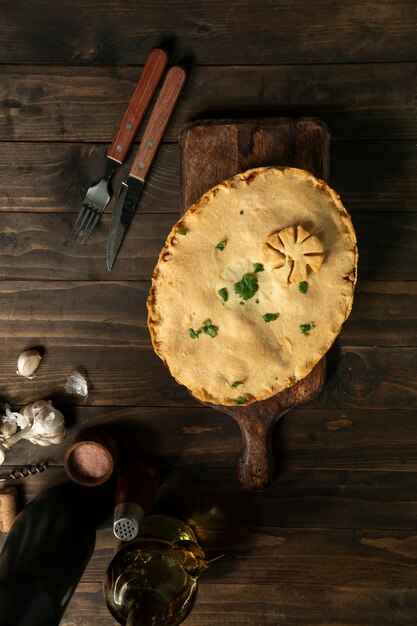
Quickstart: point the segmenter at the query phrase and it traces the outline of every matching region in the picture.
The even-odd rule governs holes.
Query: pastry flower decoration
[[[313,270],[315,273],[319,273],[323,261],[324,253],[324,249],[323,245],[317,236],[312,235],[300,225],[293,225],[276,232],[268,236],[263,246],[263,257],[265,262],[269,262],[273,264],[273,276],[280,282],[285,284],[292,283],[298,283],[306,279],[309,269]]]

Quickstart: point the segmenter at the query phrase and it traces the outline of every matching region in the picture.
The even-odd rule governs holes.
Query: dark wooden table
[[[53,469],[20,485],[23,500],[64,478],[62,463],[65,448],[81,426],[105,424],[132,453],[154,457],[166,476],[155,507],[192,521],[207,549],[227,554],[202,579],[196,607],[186,623],[191,625],[260,626],[401,626],[417,624],[417,297],[417,132],[416,47],[417,6],[415,0],[338,0],[198,1],[17,0],[1,3],[0,42],[0,277],[0,395],[17,406],[41,398],[52,398],[67,417],[71,430],[65,444],[49,449]],[[278,474],[271,488],[262,493],[243,492],[234,475],[241,439],[233,420],[200,405],[173,381],[151,349],[146,324],[145,303],[154,262],[179,209],[178,131],[185,122],[204,116],[274,116],[293,113],[318,116],[329,126],[332,136],[330,184],[339,192],[352,216],[359,240],[360,262],[359,279],[353,313],[328,357],[328,382],[322,395],[306,407],[289,413],[278,425],[273,438]],[[140,207],[112,274],[108,273],[104,257],[106,231],[113,207],[107,209],[103,222],[85,248],[67,240],[87,186],[103,172],[104,156],[148,52],[166,38],[174,50],[173,61],[185,61],[191,69],[189,81],[158,156]],[[101,580],[115,546],[109,525],[99,530],[96,552],[61,623],[68,626],[113,624],[101,597]],[[15,377],[16,358],[23,348],[41,344],[47,353],[35,379],[29,381]],[[88,375],[91,393],[86,403],[63,393],[65,379],[75,367]],[[41,450],[23,441],[7,454],[8,465],[37,461]]]

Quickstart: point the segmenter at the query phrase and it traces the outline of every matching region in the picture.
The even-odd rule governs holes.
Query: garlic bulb
[[[41,361],[42,357],[40,353],[36,350],[26,350],[19,355],[17,362],[17,374],[28,378],[32,378],[34,373],[38,367]]]
[[[58,444],[62,442],[66,435],[66,430],[63,413],[54,408],[51,401],[39,400],[22,408],[21,413],[9,413],[8,419],[15,422],[23,429],[13,435],[6,440],[3,445],[7,449],[21,439],[27,439],[32,443],[43,446],[48,446],[52,444]]]
[[[31,427],[29,434],[25,437],[32,443],[44,446],[61,443],[64,439],[66,435],[66,430],[63,413],[54,408],[51,401],[40,400],[22,408],[22,413],[28,420]]]

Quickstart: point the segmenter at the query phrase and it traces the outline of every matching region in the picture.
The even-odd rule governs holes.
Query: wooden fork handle
[[[163,49],[156,48],[149,55],[140,75],[131,99],[120,124],[113,142],[108,151],[107,156],[119,163],[123,163],[141,122],[144,116],[162,76],[168,62],[168,55]]]
[[[174,66],[168,72],[145,130],[143,136],[142,140],[137,152],[129,175],[142,180],[145,180],[174,109],[180,95],[186,79],[186,73],[184,69],[178,66]]]

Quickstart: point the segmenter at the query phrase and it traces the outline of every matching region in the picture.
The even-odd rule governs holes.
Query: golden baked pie
[[[246,404],[272,396],[306,376],[334,342],[351,310],[356,279],[357,253],[355,233],[349,216],[336,193],[325,183],[304,170],[286,167],[267,167],[250,170],[220,184],[209,191],[177,222],[168,237],[154,272],[148,303],[148,323],[154,348],[178,382],[184,385],[200,400],[223,405]]]

